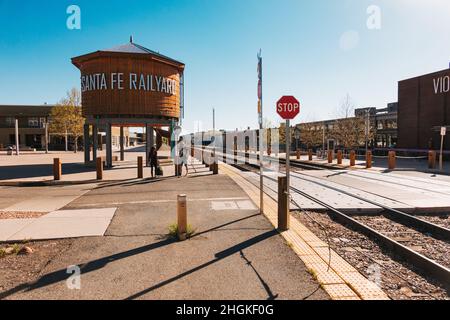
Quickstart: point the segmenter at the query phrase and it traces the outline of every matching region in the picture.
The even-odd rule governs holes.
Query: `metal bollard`
[[[367,151],[366,156],[366,167],[367,169],[372,168],[372,151]]]
[[[436,167],[436,155],[437,155],[436,151],[429,151],[428,156],[428,165],[429,169],[435,169]]]
[[[191,157],[194,157],[195,152],[194,147],[191,147]]]
[[[144,178],[143,177],[143,157],[141,156],[140,155],[137,159],[138,166],[137,167],[137,177],[140,179]]]
[[[350,166],[355,166],[356,162],[356,154],[354,150],[351,150],[350,153]]]
[[[394,170],[396,166],[396,152],[394,151],[389,151],[388,158],[388,166],[389,170]]]
[[[301,156],[300,150],[297,150],[296,153],[296,159],[299,160],[300,160],[300,156]]]
[[[61,160],[58,158],[54,158],[53,166],[53,170],[54,180],[58,180],[57,181],[61,180],[62,173],[62,169]]]
[[[338,150],[337,153],[337,163],[338,165],[342,165],[343,159],[343,154],[342,150]]]
[[[333,161],[333,152],[332,150],[328,150],[328,156],[327,154],[328,162],[330,165]]]
[[[187,198],[185,194],[179,194],[177,198],[177,229],[178,237],[180,241],[186,240],[187,224],[187,202],[186,198]]]
[[[309,149],[308,152],[308,161],[312,161],[313,159],[313,154],[312,149]]]
[[[287,191],[287,178],[284,176],[278,178],[278,230],[283,231],[288,230],[290,226],[289,205],[289,197]]]
[[[97,180],[102,180],[103,178],[103,161],[101,157],[97,157],[96,162],[96,174]]]

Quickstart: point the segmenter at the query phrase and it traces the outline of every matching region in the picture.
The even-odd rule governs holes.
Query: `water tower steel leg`
[[[122,125],[120,128],[120,157],[120,161],[124,161],[124,128]]]
[[[93,125],[93,133],[92,137],[93,145],[93,160],[94,162],[97,158],[98,142],[98,127],[97,125]]]
[[[85,123],[84,128],[83,138],[84,144],[84,160],[85,164],[88,164],[90,160],[90,145],[89,140],[90,142],[89,131],[89,125]]]
[[[147,123],[145,127],[146,141],[146,149],[145,147],[146,153],[146,162],[145,166],[148,167],[149,165],[149,154],[151,146],[151,140],[150,135],[151,137],[152,127],[148,124]]]
[[[112,166],[112,135],[111,124],[109,123],[107,124],[106,125],[106,166],[109,168],[113,167]]]

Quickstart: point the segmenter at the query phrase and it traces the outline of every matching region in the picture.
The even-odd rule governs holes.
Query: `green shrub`
[[[170,225],[168,229],[169,229],[169,236],[176,238],[178,238],[178,227],[177,223],[174,223]],[[186,234],[186,238],[189,238],[193,236],[195,232],[195,230],[192,226],[188,224],[187,227]]]

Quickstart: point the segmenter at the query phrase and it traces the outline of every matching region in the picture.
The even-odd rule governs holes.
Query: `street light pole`
[[[370,119],[369,121],[370,112],[369,114],[370,110],[368,109],[366,110],[365,133],[365,148],[366,154],[367,156],[368,148],[368,143],[369,129],[369,125]]]

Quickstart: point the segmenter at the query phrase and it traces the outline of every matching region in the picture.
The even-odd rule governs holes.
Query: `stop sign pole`
[[[290,194],[290,146],[291,142],[290,127],[290,120],[294,119],[298,115],[300,111],[300,103],[295,97],[291,96],[283,96],[277,103],[277,112],[286,122],[285,127],[286,158],[286,166],[287,202],[287,212],[289,212]]]

